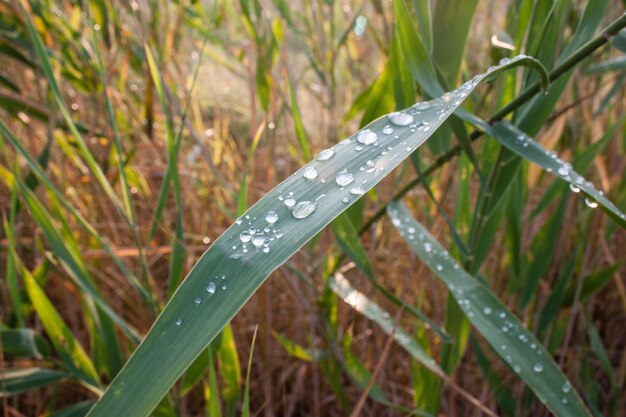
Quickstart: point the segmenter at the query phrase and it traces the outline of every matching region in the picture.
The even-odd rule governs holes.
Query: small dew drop
[[[519,365],[515,365],[513,368],[516,373],[520,373],[521,371],[521,367]]]
[[[196,304],[200,304],[201,302],[201,298],[199,297],[195,297],[194,299],[194,303]]]
[[[424,248],[427,253],[433,252],[432,251],[432,245],[428,242],[424,244]]]
[[[585,203],[588,207],[592,208],[596,208],[598,205],[598,203],[594,201],[587,198],[585,198]]]
[[[577,193],[581,192],[580,191],[580,188],[575,186],[576,185],[570,184],[569,185],[569,186],[572,192]]]
[[[558,168],[557,173],[561,176],[565,176],[569,175],[569,170],[567,167],[563,166],[562,166]]]
[[[374,143],[377,139],[377,134],[369,129],[365,129],[361,131],[360,131],[357,136],[357,141],[362,144],[365,145],[369,145]]]
[[[274,211],[270,211],[266,214],[265,219],[269,224],[275,224],[278,219],[278,214]]]
[[[344,197],[342,200],[342,202],[346,204],[349,203],[349,199],[348,197]]]
[[[541,364],[537,363],[533,366],[533,371],[537,373],[539,373],[543,371],[543,366]]]
[[[567,382],[561,387],[562,392],[567,393],[571,390],[571,385]]]
[[[252,243],[256,248],[260,248],[265,243],[265,239],[262,233],[258,233],[260,234],[256,234],[252,239]]]
[[[321,161],[325,161],[329,159],[335,155],[335,151],[332,149],[326,149],[322,151],[321,151],[316,158],[316,160]]]
[[[287,207],[291,208],[295,206],[297,202],[296,199],[290,196],[284,199],[284,203]]]
[[[206,288],[206,291],[210,294],[214,294],[216,290],[216,286],[215,283],[211,282],[210,282]]]
[[[490,315],[492,313],[492,309],[489,307],[484,307],[483,309],[483,313],[486,315]]]
[[[364,192],[363,188],[359,187],[353,187],[352,189],[351,187],[350,193],[353,195],[360,195],[364,194]]]
[[[299,219],[303,219],[307,217],[315,211],[317,207],[315,203],[308,201],[303,201],[298,203],[293,207],[292,214],[294,218]]]
[[[436,270],[441,272],[443,270],[443,266],[439,264],[437,265],[436,266]]]
[[[250,233],[247,231],[245,231],[240,234],[239,238],[241,242],[246,243],[250,241],[252,237]]]
[[[182,319],[178,318],[177,318],[175,322],[176,326],[180,326],[182,323]]]
[[[264,247],[263,250],[264,253],[269,253],[270,251],[269,245],[268,247]]]
[[[386,135],[389,135],[393,133],[394,131],[392,127],[388,125],[387,125],[382,129],[382,133]]]
[[[396,125],[401,126],[405,126],[409,125],[414,122],[414,117],[409,114],[402,112],[393,112],[388,115],[388,118],[390,122]]]
[[[305,168],[303,172],[303,177],[307,179],[312,180],[318,177],[318,172],[314,167],[310,166],[309,166]]]
[[[344,169],[337,174],[335,179],[337,184],[342,187],[344,187],[350,184],[354,181],[354,177],[351,173]]]

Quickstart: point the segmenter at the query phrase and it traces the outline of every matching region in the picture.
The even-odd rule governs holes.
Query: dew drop
[[[386,135],[389,135],[393,133],[394,131],[392,127],[388,125],[387,125],[382,129],[382,133]]]
[[[239,238],[241,242],[246,243],[250,241],[252,237],[250,233],[247,231],[245,231],[240,234]]]
[[[561,387],[562,392],[567,393],[571,390],[571,385],[567,382]]]
[[[255,235],[252,239],[252,243],[256,248],[260,248],[265,243],[265,239],[261,232],[260,234],[255,234]]]
[[[321,161],[325,161],[329,159],[335,155],[335,151],[332,149],[326,149],[322,151],[321,151],[316,158],[316,160]]]
[[[598,203],[594,201],[587,198],[585,198],[585,203],[588,207],[592,208],[596,208],[598,205]]]
[[[354,176],[346,170],[344,169],[337,174],[335,179],[337,184],[342,187],[346,186],[350,184],[354,181]]]
[[[543,370],[543,366],[541,364],[537,363],[533,366],[533,370],[538,373],[542,372]]]
[[[194,299],[194,303],[196,304],[200,304],[201,302],[201,298],[199,297],[195,297]]]
[[[288,207],[290,208],[295,206],[297,202],[296,199],[290,196],[284,199],[284,204]]]
[[[565,176],[569,175],[569,170],[567,167],[563,166],[562,166],[558,168],[557,173],[561,176]]]
[[[576,185],[570,184],[569,185],[569,186],[572,192],[577,193],[581,192],[580,191],[580,188],[575,186]]]
[[[270,252],[270,248],[268,247],[264,247],[263,250],[264,253],[268,253]]]
[[[298,203],[293,207],[292,214],[294,218],[299,219],[303,219],[307,217],[315,211],[317,207],[315,203],[308,201],[303,201]]]
[[[274,211],[270,211],[266,214],[265,219],[269,224],[275,224],[278,219],[278,214]]]
[[[436,264],[436,269],[437,271],[441,271],[443,270],[443,266],[439,264],[437,266]]]
[[[215,283],[211,282],[210,282],[206,288],[206,291],[210,294],[214,294],[216,290],[216,286]]]
[[[344,197],[342,200],[342,202],[346,204],[349,203],[349,199],[348,197]]]
[[[409,114],[402,112],[393,112],[388,115],[388,118],[390,122],[396,125],[401,126],[405,126],[409,125],[414,122],[414,117]]]
[[[515,365],[513,368],[515,372],[519,374],[521,371],[521,367],[519,365]]]
[[[352,188],[351,187],[350,194],[355,195],[360,195],[364,194],[364,192],[363,188],[357,186]]]
[[[483,309],[483,313],[486,315],[490,315],[492,313],[492,309],[489,307],[484,307]]]
[[[304,170],[303,172],[303,176],[304,178],[312,180],[318,177],[318,172],[315,168],[311,166],[307,166]]]
[[[362,144],[365,145],[369,145],[377,141],[377,134],[369,129],[365,129],[361,131],[360,131],[357,136],[357,141]]]
[[[175,322],[176,326],[180,326],[182,323],[182,319],[178,318],[177,318]]]
[[[432,251],[432,245],[428,242],[424,244],[424,248],[427,253],[433,252]]]

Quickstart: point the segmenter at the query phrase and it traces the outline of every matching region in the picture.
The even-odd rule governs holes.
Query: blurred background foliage
[[[536,57],[550,70],[625,12],[623,1],[437,0],[388,1],[272,0],[131,0],[0,0],[0,241],[1,357],[0,407],[5,416],[83,416],[120,369],[199,255],[239,214],[314,155],[379,116],[451,89],[506,57],[522,53]],[[626,408],[626,280],[626,234],[615,222],[538,167],[508,156],[494,140],[475,139],[461,119],[451,119],[406,163],[348,210],[348,219],[358,231],[377,282],[355,267],[343,272],[362,293],[391,311],[451,377],[446,384],[396,345],[386,346],[389,336],[331,292],[327,278],[343,259],[341,237],[327,229],[281,267],[189,369],[153,414],[163,416],[252,414],[270,416],[344,416],[356,407],[360,415],[474,415],[490,410],[504,416],[549,415],[544,406],[471,328],[446,291],[385,221],[370,222],[399,191],[435,236],[448,243],[468,271],[483,279],[547,348],[581,394],[594,416],[621,416]],[[626,35],[624,31],[554,83],[549,94],[523,105],[511,119],[546,148],[558,152],[621,207],[626,207],[625,109]],[[538,78],[520,69],[478,89],[464,107],[487,120]],[[430,320],[419,320],[394,305],[394,297],[424,313]],[[247,365],[256,324],[259,328],[251,368]],[[476,225],[479,214],[488,220]]]

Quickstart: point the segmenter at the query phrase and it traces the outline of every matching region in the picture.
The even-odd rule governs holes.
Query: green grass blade
[[[51,350],[47,341],[41,336],[33,330],[26,328],[20,328],[16,329],[0,329],[0,344],[4,357],[10,360],[15,358],[24,357],[39,359],[49,356]]]
[[[587,68],[585,72],[589,74],[599,73],[613,71],[618,71],[626,69],[626,56],[623,55],[591,66]]]
[[[571,165],[560,159],[543,148],[529,136],[508,122],[504,121],[495,124],[492,130],[492,134],[494,138],[511,151],[525,159],[537,164],[549,172],[568,182],[573,187],[572,190],[576,192],[582,191],[588,198],[586,201],[588,206],[592,208],[599,205],[607,214],[623,227],[626,227],[626,215],[610,201],[605,197],[603,193],[597,190],[592,183],[584,179],[581,175],[574,171]]]
[[[43,368],[36,368],[4,369],[0,371],[0,398],[6,397],[54,383],[68,377],[66,373],[59,371]]]
[[[329,284],[333,289],[341,298],[345,302],[357,311],[378,325],[383,331],[389,335],[393,334],[394,340],[407,352],[415,359],[435,374],[440,376],[444,375],[443,371],[435,361],[413,338],[410,334],[401,328],[396,326],[392,317],[388,313],[362,293],[351,287],[347,279],[341,273],[337,273],[329,278]]]
[[[246,381],[244,391],[244,396],[241,415],[243,417],[250,417],[250,398],[249,394],[250,388],[250,378],[252,365],[252,361],[258,328],[258,324],[255,328],[251,344],[251,347],[248,359],[246,375]]]
[[[439,0],[436,4],[433,17],[433,54],[435,61],[443,74],[446,81],[449,85],[455,85],[457,80],[462,60],[469,31],[478,0]]]
[[[55,349],[60,356],[70,372],[85,383],[91,389],[98,393],[100,383],[98,374],[93,364],[81,345],[67,326],[31,273],[26,268],[22,268],[22,273],[25,287],[32,304],[40,319]]]
[[[93,400],[86,400],[74,404],[54,413],[50,414],[50,417],[84,417],[88,411],[93,405],[96,402]]]
[[[393,223],[415,253],[448,288],[468,319],[494,350],[535,393],[546,406],[559,417],[590,416],[578,394],[572,389],[570,383],[541,344],[507,308],[487,286],[461,268],[448,253],[430,234],[422,225],[412,218],[410,212],[402,202],[392,202],[388,211]]]
[[[263,197],[218,238],[190,272],[161,314],[144,340],[90,413],[90,416],[132,415],[137,417],[148,415],[184,371],[238,311],[270,274],[364,193],[373,187],[430,137],[435,130],[450,116],[479,82],[505,69],[519,65],[538,65],[532,58],[520,56],[473,79],[458,89],[430,102],[417,104],[406,111],[382,117],[331,149],[326,150]],[[380,145],[393,148],[388,152],[372,153]],[[357,151],[357,147],[368,147],[363,151]]]

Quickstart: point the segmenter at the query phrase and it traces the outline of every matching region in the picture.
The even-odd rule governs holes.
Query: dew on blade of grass
[[[377,134],[369,129],[365,129],[361,131],[360,131],[357,136],[357,141],[362,144],[365,145],[369,145],[374,143],[377,139]]]
[[[321,151],[316,158],[316,160],[321,161],[325,161],[329,159],[335,155],[335,151],[332,149],[326,149],[322,151]]]
[[[539,373],[543,371],[543,367],[540,363],[536,363],[533,367],[533,371],[537,373]]]
[[[266,214],[265,218],[266,222],[267,222],[270,224],[275,224],[278,219],[278,214],[274,211],[270,211]]]
[[[349,203],[349,199],[348,197],[344,197],[342,200],[342,202],[346,204]]]
[[[414,120],[413,116],[409,114],[402,112],[393,112],[388,115],[388,118],[390,122],[398,126],[406,126],[411,124]]]
[[[424,244],[424,250],[428,253],[432,252],[432,245],[428,242]]]
[[[252,237],[250,233],[247,231],[243,231],[239,236],[240,241],[244,243],[246,243],[250,241]]]
[[[258,233],[257,235],[256,233],[252,239],[252,241],[253,245],[257,248],[260,248],[265,242],[265,238],[262,233]]]
[[[303,177],[310,180],[317,178],[319,174],[317,170],[313,167],[311,166],[307,166],[303,171]]]
[[[294,218],[299,219],[303,219],[307,217],[315,211],[317,207],[315,203],[308,201],[303,201],[298,203],[293,207],[292,214]]]
[[[195,297],[194,299],[194,303],[196,304],[200,304],[201,302],[201,298],[199,297]]]
[[[354,175],[349,172],[345,169],[344,169],[337,174],[335,179],[337,184],[342,187],[344,187],[350,184],[354,181]]]
[[[567,382],[561,387],[562,392],[567,393],[571,390],[571,386],[569,382]]]
[[[394,131],[392,127],[388,125],[387,125],[382,129],[382,133],[386,135],[389,135],[393,133]]]
[[[364,189],[360,187],[357,186],[350,189],[350,194],[356,195],[360,195],[364,194]]]
[[[577,193],[581,192],[580,191],[580,188],[579,188],[572,184],[569,184],[569,186],[572,192]]]
[[[177,318],[175,322],[176,326],[180,326],[182,324],[182,320],[181,318]]]
[[[439,264],[436,265],[436,270],[440,272],[443,271],[443,266]]]
[[[214,294],[216,290],[216,286],[214,282],[211,282],[207,285],[206,290],[209,294]]]
[[[486,315],[490,315],[492,313],[492,309],[489,307],[484,307],[483,309],[483,313]]]
[[[297,202],[296,199],[291,196],[284,198],[284,203],[287,207],[291,208],[295,206]]]
[[[557,171],[557,173],[561,176],[568,176],[569,174],[569,169],[565,166],[560,166]]]
[[[598,203],[594,201],[587,198],[585,198],[585,204],[590,208],[594,208],[598,207]]]

